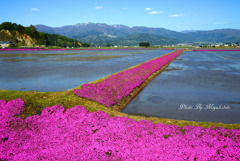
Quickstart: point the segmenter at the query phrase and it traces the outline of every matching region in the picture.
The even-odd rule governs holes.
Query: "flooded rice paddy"
[[[148,84],[144,89],[122,112],[130,114],[139,115],[154,116],[184,120],[207,122],[239,123],[240,123],[240,55],[240,51],[214,52],[200,51],[198,52],[186,52],[179,56],[178,59],[171,63],[168,68]]]
[[[116,50],[94,51],[85,51],[77,50],[79,51],[68,50],[66,51],[0,51],[0,89],[16,90],[29,91],[34,90],[38,92],[43,91],[43,92],[52,91],[64,91],[101,78],[128,68],[168,53],[173,50]]]
[[[196,51],[194,52],[185,52],[169,65],[167,69],[148,84],[144,89],[122,112],[135,115],[139,115],[154,116],[184,120],[208,122],[240,123],[240,51],[226,51],[222,52],[206,51]],[[62,91],[76,87],[104,77],[168,53],[173,52],[170,50],[112,50],[108,51],[0,51],[0,89],[29,91],[33,90],[38,91]]]

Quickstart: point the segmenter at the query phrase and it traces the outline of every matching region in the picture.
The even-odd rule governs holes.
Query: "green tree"
[[[90,44],[84,43],[82,43],[82,47],[90,47]]]
[[[17,25],[16,28],[17,31],[22,34],[24,33],[25,27],[24,27],[21,25]]]
[[[15,23],[7,22],[3,22],[0,26],[0,30],[2,30],[2,29],[11,31],[15,30],[16,24]]]
[[[149,47],[150,45],[150,43],[148,42],[140,42],[139,45],[141,47]]]
[[[50,44],[48,36],[48,34],[41,32],[39,32],[39,37],[38,35],[39,39],[38,37],[37,41],[39,45],[49,45]]]
[[[110,44],[106,44],[106,47],[111,47],[113,45]]]
[[[39,33],[36,29],[35,26],[31,25],[30,26],[25,28],[25,33],[30,36],[37,39],[39,38]]]

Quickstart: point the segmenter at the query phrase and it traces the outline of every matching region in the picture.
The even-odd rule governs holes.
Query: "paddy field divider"
[[[87,84],[82,85],[80,89],[74,89],[74,94],[78,95],[78,96],[87,98],[100,103],[106,106],[119,111],[126,107],[127,104],[131,102],[131,100],[139,94],[144,87],[160,73],[173,61],[184,51],[182,50],[178,50],[172,52],[150,60],[140,64],[119,72],[98,80]]]

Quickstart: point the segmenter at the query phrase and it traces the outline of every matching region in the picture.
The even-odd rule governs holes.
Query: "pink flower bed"
[[[240,51],[240,49],[195,49],[192,51]]]
[[[186,126],[182,128],[175,125],[155,124],[153,122],[144,120],[138,121],[125,117],[115,116],[111,118],[108,114],[102,111],[94,112],[88,112],[84,107],[76,106],[65,111],[63,106],[57,105],[45,108],[40,115],[31,116],[25,119],[13,117],[14,115],[19,114],[23,111],[24,103],[22,99],[18,99],[7,102],[0,99],[0,160],[12,160],[16,161],[23,160],[93,160],[182,160],[240,160],[240,129],[233,130],[221,128],[205,128],[194,126]]]
[[[182,50],[178,50],[171,53],[152,60],[144,63],[136,67],[120,72],[109,77],[101,82],[94,84],[91,83],[83,85],[82,89],[75,89],[74,92],[77,95],[81,97],[85,97],[91,99],[104,105],[108,107],[109,107],[117,103],[122,99],[128,95],[133,91],[133,89],[139,86],[152,74],[160,69],[175,58],[181,53],[184,51]]]

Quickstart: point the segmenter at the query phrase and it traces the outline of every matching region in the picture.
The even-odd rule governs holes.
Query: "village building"
[[[3,41],[1,42],[0,43],[0,47],[2,48],[6,48],[10,46],[12,44],[14,46],[16,45],[10,41]]]

